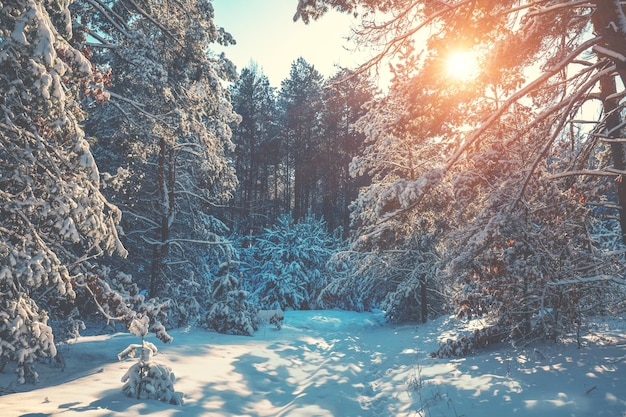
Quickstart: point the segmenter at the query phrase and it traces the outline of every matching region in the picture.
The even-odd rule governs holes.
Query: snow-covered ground
[[[185,405],[175,406],[152,400],[141,401],[123,396],[120,379],[134,360],[118,361],[117,354],[129,344],[137,342],[137,337],[127,334],[83,337],[60,349],[66,361],[65,371],[43,365],[39,366],[40,382],[37,386],[16,387],[9,382],[15,377],[10,372],[0,375],[0,390],[31,390],[0,396],[0,417],[83,416],[318,416],[322,417],[391,416],[534,416],[626,416],[626,320],[597,320],[587,328],[583,348],[578,350],[575,344],[551,344],[522,348],[501,345],[465,358],[434,359],[428,354],[436,349],[438,341],[447,338],[454,331],[451,319],[443,318],[424,325],[387,325],[380,314],[333,311],[288,311],[281,331],[264,326],[254,337],[230,336],[193,329],[173,331],[174,343],[166,345],[151,339],[160,350],[153,360],[171,367],[177,375],[176,390],[184,393]]]

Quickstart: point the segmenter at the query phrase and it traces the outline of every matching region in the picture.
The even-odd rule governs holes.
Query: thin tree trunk
[[[171,170],[166,184],[166,162],[167,150],[166,141],[163,136],[160,140],[160,145],[157,174],[157,179],[159,192],[160,214],[160,244],[154,245],[153,249],[150,281],[149,298],[156,297],[160,283],[160,275],[161,267],[165,254],[164,243],[169,239],[169,213],[172,202],[167,201],[172,196],[168,189],[168,184],[173,180]],[[172,156],[170,153],[170,160]]]
[[[424,274],[420,279],[420,287],[421,309],[421,319],[422,323],[426,323],[428,319],[428,308],[427,285],[427,280]]]

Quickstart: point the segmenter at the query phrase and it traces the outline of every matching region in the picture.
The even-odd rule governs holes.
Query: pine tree
[[[319,144],[320,190],[322,203],[320,213],[326,221],[330,231],[340,227],[346,231],[350,228],[349,206],[357,197],[359,188],[366,185],[370,179],[366,176],[359,176],[355,178],[351,177],[349,167],[353,158],[360,154],[364,147],[364,134],[356,129],[356,123],[366,112],[366,104],[374,98],[376,90],[371,80],[362,75],[350,77],[348,70],[341,70],[325,83],[323,99],[324,106],[323,117],[323,137]]]
[[[210,265],[215,264],[217,258],[233,250],[224,237],[229,229],[216,216],[217,208],[231,197],[236,185],[235,173],[226,155],[232,148],[230,125],[239,121],[230,104],[230,94],[222,82],[235,79],[235,67],[222,55],[217,56],[209,49],[216,43],[227,45],[234,42],[231,36],[215,24],[212,4],[208,1],[184,1],[173,4],[149,1],[129,1],[121,0],[104,7],[104,12],[91,9],[81,2],[85,25],[81,31],[100,34],[95,43],[83,36],[83,46],[91,51],[99,64],[110,69],[110,102],[98,107],[87,121],[87,130],[100,138],[94,149],[109,172],[107,193],[124,211],[124,230],[132,257],[121,267],[128,268],[147,291],[150,297],[171,298],[171,321],[175,324],[200,318],[199,300],[205,300],[210,291]]]
[[[129,327],[130,332],[141,338],[141,344],[132,344],[118,354],[118,360],[134,357],[139,349],[139,361],[131,366],[121,379],[124,384],[122,390],[127,396],[139,399],[155,399],[175,405],[183,405],[183,395],[174,389],[175,375],[168,366],[156,363],[152,357],[159,351],[155,345],[145,340],[145,336],[148,334],[149,322],[148,317],[144,316],[133,320]]]
[[[438,245],[452,222],[445,218],[451,207],[445,201],[451,196],[447,187],[434,188],[438,183],[443,162],[433,151],[436,145],[428,139],[428,128],[423,119],[412,120],[407,116],[415,81],[412,75],[411,57],[407,57],[407,61],[393,68],[394,78],[387,95],[375,98],[367,104],[367,113],[354,125],[365,137],[362,152],[351,161],[350,172],[353,177],[371,177],[371,185],[362,187],[351,207],[352,225],[352,237],[348,250],[335,256],[337,266],[345,263],[344,272],[325,291],[326,296],[347,302],[346,306],[361,308],[382,307],[390,320],[399,321],[420,319],[426,321],[429,315],[429,305],[440,304],[441,285],[436,274],[441,254]],[[421,199],[420,207],[408,207],[415,199]]]
[[[79,94],[85,94],[98,102],[106,99],[100,75],[94,72],[87,58],[69,43],[72,25],[67,2],[44,2],[15,0],[4,4],[0,11],[0,217],[0,369],[8,362],[17,362],[18,383],[33,382],[38,378],[34,366],[37,358],[56,355],[53,333],[48,323],[50,315],[62,317],[80,288],[86,286],[86,278],[91,266],[87,261],[107,253],[125,256],[126,252],[118,237],[117,225],[120,220],[120,211],[106,200],[100,191],[100,177],[89,143],[80,127],[84,114],[79,101]]]
[[[416,67],[425,78],[436,79],[446,74],[444,66],[450,52],[461,49],[473,53],[480,68],[475,79],[458,83],[445,76],[433,92],[450,97],[454,101],[438,99],[427,103],[451,112],[442,116],[456,127],[456,136],[463,140],[456,141],[448,152],[447,168],[462,163],[480,146],[488,131],[497,127],[501,118],[529,105],[532,112],[525,134],[532,134],[533,140],[528,141],[527,148],[534,150],[528,170],[518,192],[518,203],[522,200],[527,186],[536,170],[563,141],[580,140],[570,164],[563,167],[565,173],[574,176],[614,176],[622,171],[623,143],[614,141],[620,134],[620,118],[615,99],[620,91],[615,83],[616,76],[623,82],[626,76],[620,58],[625,52],[624,8],[619,1],[593,1],[583,5],[560,2],[539,5],[532,2],[503,1],[496,4],[491,1],[438,3],[398,1],[384,2],[328,0],[318,1],[301,0],[295,17],[308,22],[321,16],[331,7],[343,12],[359,13],[363,18],[361,27],[356,32],[356,40],[364,44],[383,42],[382,51],[357,70],[363,71],[380,64],[385,57],[398,57],[417,36],[424,34],[426,42],[423,48],[414,52]],[[600,142],[609,144],[613,166],[601,166],[589,171],[589,156]],[[580,112],[594,99],[600,99],[603,111],[590,119]],[[622,210],[626,187],[616,183],[615,194]],[[388,21],[378,22],[369,19],[376,10],[387,13]],[[535,135],[531,132],[544,123],[544,135]],[[571,137],[577,129],[592,133],[584,136]],[[413,107],[419,111],[420,100],[416,100]],[[416,99],[425,91],[419,87]],[[540,68],[530,72],[530,67]]]
[[[287,204],[286,211],[293,211],[293,217],[296,222],[305,216],[308,210],[314,206],[317,195],[316,191],[320,174],[318,167],[319,144],[322,134],[321,114],[322,106],[322,89],[323,77],[316,69],[301,57],[292,63],[289,77],[282,82],[279,94],[279,104],[283,115],[282,126],[284,130],[284,138],[286,151],[285,160],[286,165],[285,172],[285,199]]]
[[[295,224],[289,215],[281,216],[274,226],[265,230],[251,249],[252,254],[247,257],[255,261],[248,273],[252,276],[247,284],[255,294],[261,307],[267,309],[313,309],[320,305],[319,296],[331,278],[331,272],[326,266],[338,244],[337,240],[327,232],[326,223],[309,215]]]
[[[233,141],[236,146],[233,155],[239,184],[233,203],[235,210],[234,219],[238,232],[246,234],[259,232],[277,217],[281,206],[278,202],[281,197],[278,190],[282,188],[280,137],[278,123],[278,113],[275,88],[271,87],[268,79],[255,64],[243,69],[238,80],[231,88],[233,108],[242,118],[241,122],[233,128]]]
[[[490,310],[507,326],[503,331],[517,337],[534,337],[535,331],[553,333],[580,322],[585,309],[598,311],[597,301],[617,290],[613,284],[623,282],[613,265],[624,264],[620,254],[603,250],[590,231],[595,229],[597,206],[614,209],[624,222],[624,182],[606,181],[623,173],[622,121],[618,99],[624,84],[624,7],[616,0],[584,3],[556,2],[473,1],[431,2],[310,1],[301,0],[296,17],[307,22],[324,14],[328,7],[364,16],[355,38],[363,44],[382,42],[381,52],[355,71],[360,73],[381,64],[387,57],[404,70],[402,89],[392,85],[387,98],[372,106],[365,119],[368,136],[376,139],[366,150],[366,156],[353,166],[374,176],[374,186],[366,189],[357,201],[356,224],[375,225],[375,237],[395,237],[398,230],[405,230],[414,224],[410,214],[435,207],[432,202],[443,196],[443,218],[451,231],[442,237],[442,279],[459,278],[455,286],[462,295],[456,300],[475,313]],[[472,53],[480,70],[470,79],[451,78],[445,64],[455,49]],[[406,149],[392,164],[379,163],[394,149]],[[598,112],[589,111],[594,99],[602,104]],[[556,316],[547,324],[546,305]],[[419,38],[426,41],[414,50]]]

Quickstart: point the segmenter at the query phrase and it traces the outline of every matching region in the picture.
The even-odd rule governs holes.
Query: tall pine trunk
[[[596,34],[602,36],[601,46],[622,56],[626,56],[626,17],[619,0],[597,0],[596,9],[593,15],[593,23]],[[606,115],[605,132],[609,138],[614,139],[622,137],[622,130],[620,126],[623,121],[620,111],[619,100],[615,97],[617,92],[616,81],[613,75],[602,77],[600,84],[603,109]],[[622,242],[626,243],[626,181],[622,175],[615,181],[622,238]],[[626,170],[626,144],[622,142],[610,142],[610,147],[614,168],[621,171]],[[626,85],[626,62],[620,60],[615,57],[611,58],[617,69],[617,73],[624,85]],[[597,50],[598,54],[602,56],[602,51]]]

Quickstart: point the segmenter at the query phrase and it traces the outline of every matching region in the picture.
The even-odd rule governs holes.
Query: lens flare
[[[448,77],[463,81],[469,81],[477,77],[480,70],[477,55],[471,51],[454,51],[447,56],[446,63],[446,73]]]

